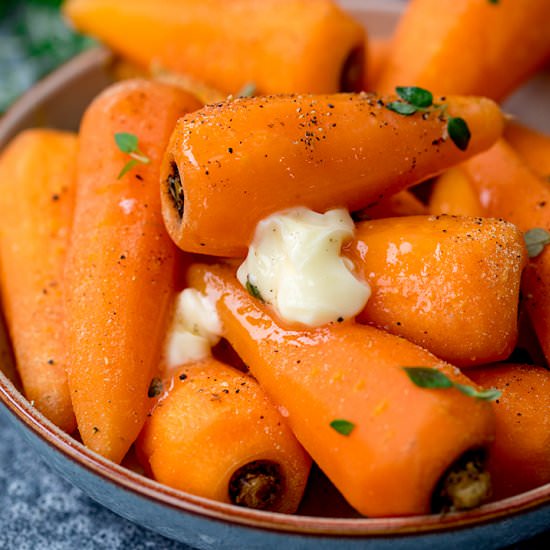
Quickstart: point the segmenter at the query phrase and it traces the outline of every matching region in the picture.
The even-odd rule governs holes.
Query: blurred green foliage
[[[43,76],[71,57],[94,44],[93,40],[76,33],[69,28],[61,16],[59,10],[62,0],[0,0],[0,112],[5,111],[14,100]]]

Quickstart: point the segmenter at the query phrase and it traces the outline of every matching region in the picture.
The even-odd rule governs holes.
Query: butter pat
[[[177,296],[172,325],[166,341],[165,358],[167,367],[172,368],[187,363],[200,360],[210,356],[212,347],[219,341],[222,331],[221,324],[214,305],[203,295],[195,289],[185,289]]]
[[[371,293],[369,285],[352,274],[353,266],[350,260],[340,255],[342,244],[353,237],[354,224],[346,209],[336,209],[320,214],[303,207],[298,207],[268,216],[258,224],[246,259],[238,269],[237,276],[241,284],[260,296],[263,301],[272,305],[282,319],[289,322],[298,322],[312,327],[353,317],[363,309]]]

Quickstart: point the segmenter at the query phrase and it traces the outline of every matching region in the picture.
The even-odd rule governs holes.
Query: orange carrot
[[[515,149],[530,168],[536,173],[550,182],[550,136],[523,125],[517,122],[509,122],[506,126],[504,136],[510,145]]]
[[[147,390],[158,364],[170,301],[174,290],[177,252],[165,231],[161,218],[157,183],[161,158],[176,120],[185,113],[201,105],[193,97],[179,89],[163,84],[137,80],[123,82],[108,89],[95,100],[85,113],[80,132],[78,167],[78,183],[73,231],[66,267],[67,324],[69,348],[69,385],[81,437],[88,447],[116,462],[121,460],[141,429],[149,408]],[[124,132],[137,136],[141,159],[149,162],[139,163],[120,178],[121,170],[130,158],[115,145],[115,134]]]
[[[447,119],[436,107],[427,112],[404,116],[386,108],[386,102],[395,98],[380,98],[371,94],[333,94],[335,95],[273,96],[241,99],[208,106],[180,120],[173,134],[161,171],[161,196],[164,220],[171,236],[178,246],[187,251],[226,256],[244,256],[257,221],[276,211],[293,206],[305,206],[320,212],[340,205],[355,210],[365,207],[445,169],[489,147],[501,135],[503,124],[502,113],[492,101],[478,98],[447,98],[449,116],[465,118],[471,132],[471,141],[464,152],[447,137]]]
[[[550,58],[550,13],[547,0],[501,0],[497,2],[486,0],[411,0],[394,34],[385,70],[378,81],[379,91],[391,91],[396,86],[421,86],[441,94],[469,94],[486,96],[496,100],[503,99],[532,75]]]
[[[298,507],[307,481],[311,460],[297,441],[281,415],[264,394],[254,379],[213,359],[209,359],[179,367],[167,385],[167,392],[152,412],[145,425],[136,445],[149,464],[155,479],[170,486],[204,497],[248,507],[286,513],[294,513]]]
[[[444,214],[478,217],[482,216],[484,212],[481,206],[478,195],[474,190],[468,177],[460,167],[453,167],[448,170],[438,177],[433,186],[429,201],[429,207],[430,213],[435,215]]]
[[[550,232],[550,188],[547,183],[533,173],[516,153],[504,140],[500,140],[489,150],[466,162],[463,167],[480,197],[486,215],[503,218],[513,223],[525,232],[533,228],[541,228]],[[527,309],[547,360],[550,360],[550,249],[548,245],[542,252],[535,257],[531,258],[523,274],[522,291]]]
[[[354,220],[359,220],[376,219],[403,216],[422,215],[427,213],[427,208],[413,193],[407,190],[404,190],[385,198],[378,203],[373,204],[353,214]]]
[[[415,386],[402,367],[422,365],[438,369],[454,380],[468,382],[457,369],[441,362],[428,352],[402,339],[370,327],[347,323],[338,323],[307,330],[284,329],[262,303],[253,298],[239,285],[230,268],[217,266],[194,266],[190,272],[190,282],[216,302],[226,337],[246,363],[273,402],[281,409],[298,439],[351,505],[364,514],[371,516],[407,515],[429,512],[433,490],[447,468],[465,452],[485,446],[493,437],[493,414],[490,404],[461,394],[456,389],[430,390]]]
[[[0,277],[3,304],[18,369],[27,398],[51,421],[67,432],[72,432],[76,426],[66,375],[66,342],[62,324],[64,316],[62,292],[64,265],[73,213],[76,172],[77,140],[75,134],[46,130],[28,130],[14,139],[0,157]]]
[[[65,13],[77,28],[102,40],[115,51],[146,67],[154,63],[172,71],[187,73],[227,93],[236,93],[248,83],[254,83],[258,93],[270,93],[359,91],[362,78],[365,30],[331,0],[221,0],[78,0],[66,0],[64,8]]]
[[[348,257],[353,261],[357,275],[369,283],[372,293],[363,311],[358,315],[357,320],[371,324],[403,337],[427,349],[439,357],[458,366],[464,367],[507,358],[514,348],[517,337],[517,316],[521,273],[527,261],[522,233],[515,226],[502,220],[458,217],[441,215],[436,217],[418,216],[376,220],[358,224],[354,240],[346,246]]]
[[[508,497],[534,488],[550,482],[550,370],[532,365],[501,364],[481,367],[468,372],[472,379],[478,383],[488,387],[493,386],[503,390],[502,396],[494,404],[496,423],[496,438],[491,448],[487,465],[493,479],[493,496],[495,500]]]
[[[381,37],[369,37],[366,59],[366,69],[364,73],[363,89],[367,91],[378,91],[378,82],[387,62],[387,57],[388,57],[391,45],[391,39],[387,37],[379,38]]]

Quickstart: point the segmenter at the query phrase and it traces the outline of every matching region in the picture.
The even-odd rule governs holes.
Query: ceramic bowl
[[[341,514],[337,496],[330,492],[310,496],[309,501],[318,504],[304,507],[301,514],[292,516],[250,510],[204,499],[163,486],[128,469],[114,464],[91,451],[50,423],[21,395],[4,327],[0,326],[1,369],[0,378],[0,410],[52,468],[97,501],[121,516],[166,536],[199,548],[263,548],[310,549],[389,548],[393,550],[427,547],[453,547],[496,548],[506,546],[542,533],[550,527],[550,484],[517,496],[483,506],[471,512],[403,518],[375,519],[352,517],[330,517]],[[108,50],[96,49],[75,58],[29,91],[0,122],[0,149],[20,130],[36,125],[65,129],[76,129],[84,109],[94,96],[112,81],[110,67],[113,60]],[[550,130],[550,110],[547,99],[545,108],[540,107],[550,95],[550,80],[547,75],[539,78],[509,102],[509,107],[527,121],[542,129]],[[366,24],[372,35],[388,35],[395,24],[403,3],[392,1],[349,0],[343,4]]]

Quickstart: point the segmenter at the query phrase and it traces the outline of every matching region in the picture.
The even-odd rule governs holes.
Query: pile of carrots
[[[236,505],[285,513],[298,511],[313,460],[357,512],[372,517],[402,516],[472,508],[550,483],[550,137],[509,119],[497,104],[550,60],[550,15],[546,0],[411,0],[391,40],[370,42],[362,26],[331,0],[66,0],[65,14],[79,30],[92,34],[128,60],[125,72],[140,77],[120,81],[102,92],[85,111],[78,134],[33,128],[16,137],[0,155],[0,279],[3,307],[25,395],[50,420],[68,433],[77,432],[87,447],[117,463],[135,451],[147,475],[174,488]],[[235,277],[259,222],[267,216],[299,205],[321,213],[343,206],[353,214],[356,231],[340,252],[358,279],[369,284],[372,295],[359,315],[315,327],[286,322],[249,284],[245,289]],[[168,366],[166,348],[178,293],[189,287],[209,302],[220,318],[222,339],[206,358]]]

